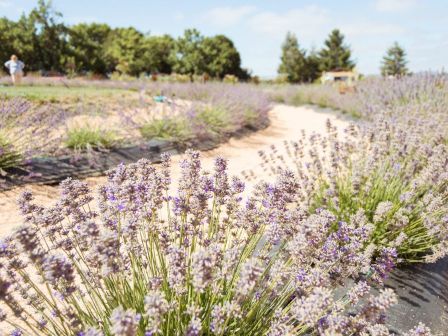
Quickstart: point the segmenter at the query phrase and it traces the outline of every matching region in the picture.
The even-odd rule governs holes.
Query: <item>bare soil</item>
[[[202,153],[202,165],[207,170],[213,170],[214,157],[221,156],[229,160],[229,174],[237,175],[244,171],[252,171],[256,173],[258,179],[270,177],[260,166],[259,151],[269,149],[272,144],[281,150],[285,140],[293,140],[298,138],[301,131],[304,130],[308,133],[316,132],[321,133],[325,132],[325,124],[327,119],[331,120],[334,125],[341,129],[348,125],[348,120],[337,115],[329,109],[323,109],[313,106],[294,107],[285,105],[276,105],[270,112],[270,126],[263,130],[248,135],[242,138],[234,138],[214,149]],[[37,203],[44,205],[53,203],[58,197],[58,186],[34,185],[30,184],[0,193],[0,236],[7,235],[15,227],[21,224],[21,219],[16,202],[17,197],[25,190],[30,190],[34,193]],[[84,180],[93,188],[98,185],[105,182],[105,176],[88,178]],[[176,155],[173,159],[173,178],[176,179],[179,174],[178,162],[182,159],[184,155]]]

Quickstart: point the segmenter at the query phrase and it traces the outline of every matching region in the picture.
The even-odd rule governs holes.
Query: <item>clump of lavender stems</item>
[[[335,108],[342,108],[343,104],[351,104],[363,119],[341,132],[328,121],[326,134],[302,134],[296,141],[285,142],[285,154],[276,148],[260,153],[264,168],[275,173],[288,168],[295,170],[300,177],[302,203],[312,208],[325,207],[342,221],[362,211],[375,226],[372,242],[376,245],[396,249],[401,260],[409,262],[434,261],[448,254],[447,238],[448,200],[448,132],[448,75],[426,73],[400,79],[389,80],[379,79],[370,79],[360,83],[356,92],[344,95],[331,90],[339,100],[332,100],[330,105]],[[329,86],[322,89],[313,86],[313,99],[326,96]]]
[[[53,205],[45,207],[35,204],[31,193],[25,192],[18,201],[25,223],[0,244],[0,299],[2,303],[1,323],[27,335],[259,335],[305,335],[311,332],[323,335],[335,334],[348,335],[378,332],[387,333],[384,316],[389,306],[396,302],[396,295],[389,288],[369,297],[370,287],[379,285],[393,262],[394,250],[385,251],[380,259],[374,257],[377,247],[368,244],[372,240],[373,226],[361,212],[346,221],[341,221],[325,208],[311,210],[300,204],[299,176],[289,171],[281,172],[274,183],[260,182],[251,195],[243,196],[244,184],[239,178],[227,176],[227,161],[217,157],[213,173],[203,171],[198,153],[189,151],[181,165],[181,179],[172,187],[169,156],[165,156],[161,168],[156,168],[145,159],[127,166],[121,165],[109,173],[107,183],[100,186],[94,197],[85,183],[69,179],[62,183],[60,199]],[[344,296],[337,289],[350,279],[355,281],[355,287]]]

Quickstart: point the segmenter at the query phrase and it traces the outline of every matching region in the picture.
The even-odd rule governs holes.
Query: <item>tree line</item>
[[[351,49],[345,42],[345,37],[338,29],[334,29],[325,41],[322,49],[318,51],[313,49],[309,52],[300,47],[295,33],[288,32],[282,45],[281,62],[278,68],[279,75],[284,76],[287,81],[291,83],[308,83],[313,82],[320,78],[323,72],[332,71],[350,71],[354,69],[356,65],[355,61],[351,58]],[[396,42],[387,51],[382,61],[381,68],[381,74],[384,76],[391,76],[398,77],[403,76],[409,73],[407,66],[406,53],[402,47]]]
[[[145,73],[161,73],[165,74],[176,73],[190,75],[201,75],[206,74],[211,77],[222,78],[226,75],[234,75],[241,79],[247,79],[250,73],[241,67],[240,55],[233,42],[226,35],[204,36],[196,29],[186,29],[183,36],[174,39],[171,35],[155,36],[143,33],[133,27],[111,28],[108,24],[96,23],[84,23],[68,26],[62,22],[62,14],[56,11],[49,0],[39,0],[37,6],[28,15],[24,14],[16,21],[0,17],[0,59],[7,60],[11,54],[15,54],[25,61],[28,71],[53,71],[63,73],[92,74],[105,75],[115,72],[135,76]]]

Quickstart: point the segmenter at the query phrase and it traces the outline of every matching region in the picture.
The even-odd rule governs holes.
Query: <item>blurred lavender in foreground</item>
[[[395,249],[381,249],[371,244],[374,226],[362,211],[343,222],[328,210],[307,208],[301,204],[300,177],[289,171],[281,172],[274,183],[260,182],[252,195],[243,200],[244,183],[237,177],[227,177],[227,162],[220,158],[216,159],[214,173],[203,172],[198,152],[187,152],[187,158],[181,164],[181,173],[176,192],[171,193],[170,158],[166,156],[159,170],[145,160],[127,166],[121,165],[109,173],[108,182],[100,186],[95,197],[85,183],[69,179],[62,183],[60,199],[53,205],[45,207],[35,204],[31,193],[25,192],[18,202],[25,224],[0,243],[0,299],[2,303],[1,325],[14,327],[17,333],[45,335],[202,335],[303,335],[314,333],[321,335],[389,335],[388,329],[384,326],[387,309],[398,300],[391,289],[382,289],[379,294],[369,296],[370,287],[379,285],[394,265]],[[354,285],[344,296],[340,289],[350,278]],[[96,199],[98,211],[92,210],[91,203]]]

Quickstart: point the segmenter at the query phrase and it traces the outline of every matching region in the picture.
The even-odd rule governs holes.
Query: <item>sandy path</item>
[[[258,168],[261,162],[258,155],[258,151],[268,149],[272,144],[281,149],[284,141],[297,139],[301,130],[305,130],[307,133],[316,132],[324,133],[326,120],[330,119],[334,125],[340,128],[347,126],[348,121],[341,118],[327,109],[321,109],[309,106],[295,107],[283,105],[276,105],[270,112],[271,123],[268,128],[239,139],[233,139],[213,150],[202,153],[203,161],[203,167],[208,170],[212,170],[214,158],[219,155],[229,160],[229,174],[239,174],[245,170],[256,170],[258,178],[263,178],[263,172]],[[18,188],[0,194],[0,236],[7,234],[16,226],[22,222],[17,210],[16,201],[17,197],[23,190],[27,189],[33,192],[38,203],[47,204],[57,198],[58,188],[53,186],[30,185]],[[93,177],[85,179],[92,187],[105,181],[105,177]],[[178,176],[178,167],[177,163],[183,156],[179,155],[173,158],[173,177]]]

